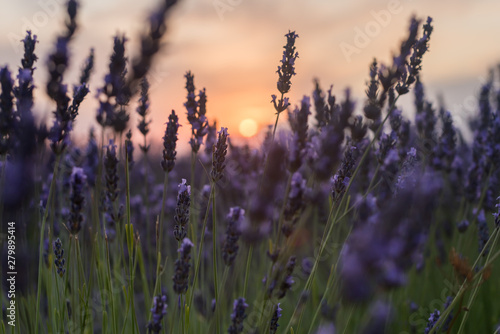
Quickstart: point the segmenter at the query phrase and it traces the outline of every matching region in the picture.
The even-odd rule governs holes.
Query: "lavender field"
[[[298,43],[301,31],[270,31],[282,37],[282,54],[276,53],[276,90],[269,92],[270,107],[276,119],[265,127],[263,136],[247,141],[234,139],[236,131],[210,114],[209,88],[198,83],[196,73],[186,67],[184,80],[175,84],[184,88],[183,110],[164,110],[162,139],[153,137],[150,94],[153,65],[163,49],[175,0],[160,1],[145,23],[138,50],[129,50],[126,36],[117,33],[107,51],[107,69],[98,86],[88,84],[95,73],[95,49],[89,50],[84,64],[74,64],[71,51],[80,28],[81,2],[70,0],[66,3],[64,23],[51,43],[49,56],[42,59],[36,51],[43,42],[30,30],[20,42],[24,53],[18,64],[0,64],[0,128],[1,306],[0,333],[291,333],[368,333],[500,333],[499,237],[500,221],[500,92],[494,83],[500,81],[500,68],[483,70],[489,75],[476,95],[474,115],[463,128],[455,124],[456,111],[447,107],[445,96],[436,103],[429,95],[421,71],[432,48],[435,21],[430,17],[409,16],[406,29],[394,43],[389,63],[374,60],[366,66],[366,95],[357,97],[341,82],[326,83],[315,80],[300,100],[292,99],[296,66],[303,58]],[[83,113],[91,113],[95,123],[85,140],[74,134]],[[52,114],[45,120],[35,113],[38,93],[50,98]],[[190,132],[187,152],[181,152],[180,129]],[[70,65],[81,69],[77,80],[67,79]],[[411,110],[400,105],[404,95],[412,100]],[[46,82],[33,80],[35,72],[45,72]],[[90,111],[82,106],[92,99],[99,107]]]

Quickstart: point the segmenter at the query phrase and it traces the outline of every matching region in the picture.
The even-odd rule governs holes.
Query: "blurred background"
[[[415,15],[423,20],[430,15],[434,20],[434,29],[429,52],[424,57],[421,78],[431,101],[437,101],[437,96],[442,95],[458,126],[464,126],[470,115],[475,114],[479,87],[486,80],[489,68],[495,67],[500,59],[500,46],[498,42],[500,2],[492,0],[467,1],[463,0],[389,0],[332,1],[328,0],[182,0],[169,15],[163,49],[156,61],[148,78],[151,84],[150,98],[151,140],[160,143],[168,115],[173,108],[181,117],[180,151],[187,150],[190,127],[186,120],[184,102],[186,98],[184,73],[189,69],[194,73],[196,90],[206,87],[208,99],[207,112],[210,122],[217,120],[218,126],[228,127],[231,138],[251,137],[255,131],[261,131],[276,120],[270,94],[276,94],[277,67],[281,58],[286,32],[295,30],[299,36],[296,45],[299,56],[290,94],[292,106],[296,105],[304,95],[311,95],[314,78],[318,78],[325,92],[333,83],[333,91],[340,100],[346,87],[351,87],[358,109],[362,107],[370,63],[374,57],[387,64],[407,33],[410,16]],[[90,127],[94,125],[97,106],[95,95],[107,70],[114,34],[123,33],[128,37],[127,50],[129,59],[138,52],[139,34],[145,30],[147,17],[156,7],[158,0],[85,0],[81,0],[79,27],[71,46],[71,67],[65,82],[72,86],[91,47],[95,48],[95,69],[90,84],[91,93],[82,104],[74,131],[76,138],[86,139]],[[65,0],[2,0],[2,10],[0,14],[0,65],[9,65],[11,71],[19,67],[22,54],[22,40],[28,28],[38,36],[37,54],[39,58],[35,79],[37,86],[35,110],[38,119],[50,120],[54,106],[46,97],[44,89],[47,75],[44,65],[65,17]],[[406,117],[413,118],[412,93],[400,101]],[[138,137],[135,101],[130,106],[131,120],[130,125]],[[281,117],[280,124],[286,125],[286,117]]]

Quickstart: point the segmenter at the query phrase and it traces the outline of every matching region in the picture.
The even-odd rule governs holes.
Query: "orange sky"
[[[500,1],[430,0],[353,1],[305,0],[189,0],[181,1],[170,15],[164,50],[153,66],[151,98],[151,137],[160,140],[163,135],[165,123],[171,108],[182,115],[183,132],[179,144],[185,148],[190,127],[186,124],[184,104],[185,95],[183,74],[188,70],[194,72],[196,89],[206,87],[208,99],[208,116],[210,120],[217,119],[219,126],[226,126],[233,137],[238,136],[238,125],[244,119],[253,117],[262,127],[275,121],[270,95],[276,93],[277,67],[288,30],[295,30],[300,36],[296,44],[299,57],[296,63],[296,76],[292,79],[291,102],[296,105],[304,94],[311,95],[313,78],[318,77],[325,90],[334,83],[334,92],[339,96],[346,87],[351,87],[361,106],[370,63],[373,57],[387,62],[406,33],[410,16],[415,14],[422,19],[429,15],[434,18],[434,29],[429,53],[424,58],[422,78],[432,98],[442,92],[458,123],[462,125],[474,110],[474,97],[488,69],[500,60],[500,42],[498,44]],[[97,104],[93,96],[102,83],[112,49],[112,36],[118,32],[125,33],[130,40],[128,44],[129,58],[135,54],[139,33],[148,14],[155,6],[156,1],[109,0],[103,1],[81,1],[80,26],[72,46],[71,69],[65,83],[72,84],[91,46],[96,49],[96,69],[90,83],[91,95],[82,105],[75,132],[80,136],[85,135],[88,128],[94,121]],[[47,71],[42,67],[63,21],[64,13],[59,6],[64,0],[25,0],[3,2],[0,20],[1,37],[0,42],[1,65],[9,64],[11,70],[19,65],[21,55],[13,42],[23,37],[22,29],[31,28],[39,37],[37,52],[40,58],[35,78],[39,88],[35,109],[39,115],[47,115],[53,107],[45,98],[43,90]],[[363,45],[355,43],[360,31],[367,31],[371,34]],[[341,46],[360,46],[356,52],[347,58]],[[413,112],[410,98],[402,101],[407,117]],[[135,105],[131,105],[132,127],[136,125]],[[377,14],[390,13],[377,22]]]

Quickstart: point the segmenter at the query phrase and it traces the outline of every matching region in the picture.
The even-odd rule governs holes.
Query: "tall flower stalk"
[[[276,130],[278,125],[279,115],[290,105],[289,98],[284,96],[291,89],[291,77],[296,74],[295,71],[295,62],[298,57],[298,52],[296,52],[295,41],[299,36],[294,32],[290,32],[284,36],[287,38],[287,43],[284,47],[283,56],[280,62],[282,63],[278,67],[277,72],[279,76],[277,87],[281,97],[277,101],[277,96],[273,94],[271,102],[272,102],[276,111],[276,119],[273,131],[273,135],[272,138],[274,139]]]

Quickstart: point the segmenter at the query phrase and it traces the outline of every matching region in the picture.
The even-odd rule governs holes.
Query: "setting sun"
[[[240,123],[239,127],[239,131],[241,135],[248,138],[253,136],[257,133],[258,129],[258,125],[256,121],[252,119],[245,119]]]

